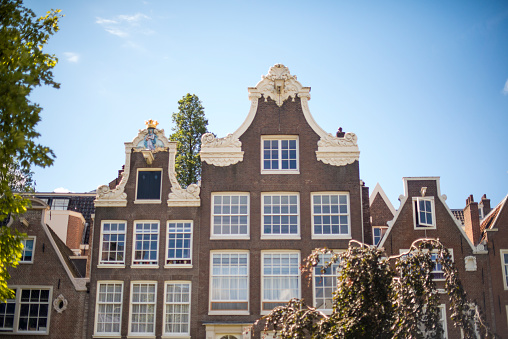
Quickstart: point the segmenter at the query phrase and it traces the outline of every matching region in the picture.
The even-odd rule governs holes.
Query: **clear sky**
[[[209,124],[209,130],[221,137],[236,130],[246,118],[250,105],[246,88],[256,84],[273,64],[285,64],[304,86],[311,86],[310,110],[318,124],[332,134],[340,127],[357,134],[360,151],[360,176],[372,190],[378,181],[397,209],[399,195],[403,193],[402,177],[441,176],[441,194],[446,194],[450,208],[463,208],[468,195],[473,194],[477,202],[485,192],[495,205],[508,193],[508,1],[500,1],[149,1],[91,0],[84,1],[28,0],[24,4],[40,15],[51,8],[63,10],[59,33],[52,37],[46,51],[58,55],[59,62],[54,71],[55,80],[61,83],[61,89],[39,88],[31,97],[44,108],[38,130],[42,135],[40,142],[54,150],[58,158],[52,168],[35,170],[36,190],[47,192],[62,187],[74,192],[91,191],[115,178],[125,159],[124,142],[132,140],[147,119],[155,119],[168,135],[172,129],[171,114],[177,111],[177,101],[187,93],[194,93],[201,99]]]

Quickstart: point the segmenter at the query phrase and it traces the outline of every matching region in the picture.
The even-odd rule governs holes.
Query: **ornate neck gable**
[[[262,94],[266,101],[269,98],[275,101],[280,108],[284,102],[284,101],[291,97],[294,102],[296,95],[301,95],[303,94],[310,99],[310,87],[303,87],[295,75],[291,75],[288,68],[281,64],[276,64],[270,68],[267,75],[262,75],[262,80],[254,87],[249,88],[249,95],[260,97]]]

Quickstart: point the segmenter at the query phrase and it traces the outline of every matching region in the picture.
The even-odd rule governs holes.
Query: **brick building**
[[[27,238],[23,240],[24,248],[21,260],[17,268],[10,269],[11,278],[8,283],[9,287],[15,291],[15,297],[0,305],[0,338],[17,338],[21,335],[25,338],[39,338],[46,335],[52,338],[83,338],[83,330],[87,325],[87,317],[88,297],[86,284],[88,280],[83,269],[74,262],[74,254],[51,228],[44,221],[50,210],[49,206],[41,200],[36,198],[31,198],[32,205],[27,212],[18,218],[11,218],[7,226],[27,234]]]

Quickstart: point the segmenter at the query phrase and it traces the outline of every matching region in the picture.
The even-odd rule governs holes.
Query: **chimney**
[[[483,217],[490,213],[491,210],[490,199],[487,199],[486,194],[484,194],[481,199],[480,203],[479,204],[479,209],[480,207],[483,211]]]
[[[479,216],[478,203],[474,202],[473,195],[470,195],[466,201],[466,206],[463,211],[464,213],[464,218],[465,230],[466,234],[471,241],[476,247],[480,239],[480,223]]]

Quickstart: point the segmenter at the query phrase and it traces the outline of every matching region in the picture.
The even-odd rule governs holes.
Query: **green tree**
[[[33,88],[43,85],[47,85],[58,88],[59,84],[53,80],[52,68],[57,64],[57,58],[42,51],[50,36],[58,31],[59,10],[52,10],[43,17],[37,19],[33,11],[22,6],[22,0],[0,0],[0,116],[0,221],[5,225],[10,217],[24,213],[31,202],[20,194],[33,189],[31,171],[32,165],[44,167],[52,164],[54,155],[50,149],[37,143],[36,139],[40,136],[34,128],[40,120],[41,106],[28,100]],[[0,226],[0,301],[12,296],[12,292],[7,286],[7,281],[10,277],[7,268],[16,265],[21,256],[22,247],[21,240],[23,235],[4,226]]]
[[[202,135],[208,132],[207,127],[209,121],[205,118],[204,109],[197,95],[188,93],[178,101],[178,112],[172,114],[172,120],[175,125],[172,129],[174,133],[170,135],[170,141],[177,141],[176,168],[177,178],[181,186],[185,188],[191,184],[199,182],[201,175],[201,162],[199,154],[201,147],[201,139]]]
[[[476,338],[475,327],[481,331],[484,338],[494,338],[478,311],[478,307],[467,299],[449,252],[438,240],[421,239],[414,242],[408,252],[397,256],[387,257],[382,249],[352,241],[347,251],[338,254],[326,249],[316,250],[306,261],[302,269],[304,273],[311,274],[323,254],[331,255],[329,262],[322,264],[321,274],[325,272],[334,263],[338,263],[340,270],[337,281],[337,289],[333,297],[333,311],[331,315],[325,315],[317,309],[306,305],[303,300],[293,299],[285,306],[278,307],[257,322],[265,321],[264,331],[276,330],[283,339],[306,338],[322,339],[341,338],[353,339],[372,338],[380,339],[403,338],[442,338],[443,330],[439,320],[439,295],[431,274],[435,264],[429,252],[436,253],[436,263],[441,264],[445,277],[445,289],[450,300],[451,318],[455,326],[462,328],[464,332],[464,338]]]

